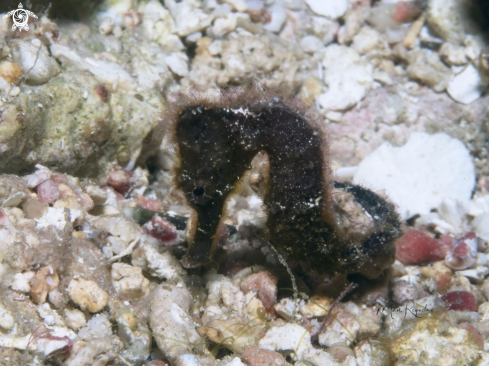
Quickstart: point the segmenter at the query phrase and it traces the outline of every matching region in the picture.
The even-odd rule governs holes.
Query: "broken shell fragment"
[[[33,300],[37,303],[41,304],[45,302],[48,293],[59,285],[59,278],[57,273],[55,269],[51,266],[47,266],[42,268],[38,271],[31,287],[31,293]]]
[[[143,276],[141,267],[133,266],[123,263],[113,263],[112,268],[111,275],[116,291],[121,295],[132,298],[148,294],[150,290],[149,285],[149,281]]]
[[[445,258],[445,262],[447,266],[453,269],[458,270],[466,269],[474,265],[477,259],[477,238],[474,232],[470,232],[465,235],[460,239],[454,241],[452,250],[448,252]]]

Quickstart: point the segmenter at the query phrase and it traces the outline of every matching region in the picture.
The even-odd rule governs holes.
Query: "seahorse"
[[[364,188],[346,183],[333,182],[331,170],[328,138],[321,120],[296,99],[264,88],[258,82],[248,86],[223,89],[217,98],[189,93],[179,97],[170,115],[178,164],[174,168],[174,183],[184,194],[188,204],[194,211],[187,228],[188,251],[182,260],[184,267],[191,268],[206,264],[211,261],[217,245],[219,228],[226,213],[226,201],[241,191],[249,178],[252,159],[259,154],[265,157],[267,175],[260,185],[270,242],[283,257],[302,264],[320,273],[360,273],[370,278],[376,277],[395,260],[394,240],[401,235],[400,222],[392,204],[378,195]]]

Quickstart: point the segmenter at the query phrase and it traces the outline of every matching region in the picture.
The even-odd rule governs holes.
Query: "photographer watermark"
[[[20,3],[19,2],[18,8],[7,13],[3,18],[12,17],[13,23],[12,27],[12,31],[15,31],[17,29],[21,30],[24,29],[27,31],[29,30],[29,26],[28,23],[29,17],[38,18],[34,13],[28,10],[24,9],[22,4]]]
[[[404,300],[399,306],[395,306],[393,302],[389,302],[385,305],[378,302],[373,308],[373,311],[385,313],[390,314],[392,319],[394,314],[404,314],[404,319],[410,314],[416,318],[420,318],[420,315],[427,312],[433,312],[435,309],[429,309],[426,305],[422,306],[418,304],[411,300]]]

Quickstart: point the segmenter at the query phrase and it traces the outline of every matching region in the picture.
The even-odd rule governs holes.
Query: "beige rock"
[[[423,50],[415,50],[408,54],[408,59],[409,65],[407,69],[407,72],[410,77],[417,80],[430,87],[437,92],[442,92],[447,88],[451,74],[450,69],[442,63],[438,54],[429,50]]]
[[[107,199],[107,192],[101,188],[97,186],[93,185],[88,185],[85,189],[86,193],[91,197],[95,205],[103,205]]]
[[[292,298],[283,298],[276,304],[273,307],[277,313],[282,317],[288,321],[296,317],[302,318],[300,314],[298,315],[300,309],[304,304],[304,300],[296,300]]]
[[[115,319],[125,329],[122,331],[130,336],[132,335],[130,334],[138,329],[138,321],[134,313],[130,307],[126,306],[119,300],[115,298],[110,298],[108,305],[110,309],[111,314],[111,318]]]
[[[429,0],[426,11],[428,24],[439,36],[445,40],[452,42],[462,42],[468,34],[477,34],[482,32],[481,27],[482,23],[478,23],[478,17],[484,18],[482,11],[477,11],[478,7],[469,0]]]
[[[328,322],[319,335],[319,344],[329,347],[335,344],[341,343],[348,346],[357,341],[375,335],[380,329],[380,314],[376,315],[369,307],[366,315],[354,302],[349,302],[338,305],[333,311],[334,317],[329,318]]]
[[[352,46],[357,52],[361,54],[365,54],[369,52],[374,49],[377,45],[380,39],[380,35],[376,30],[369,27],[363,27],[358,34],[353,37],[353,42]]]
[[[36,199],[29,199],[21,205],[24,212],[26,218],[31,219],[39,219],[43,216],[47,209],[47,205],[44,205]]]
[[[138,254],[142,256],[147,264],[147,266],[151,275],[161,278],[170,279],[175,279],[179,277],[186,274],[186,272],[182,267],[178,259],[168,252],[165,252],[161,254],[157,252],[154,248],[146,245],[138,249]],[[135,256],[133,256],[134,261]]]
[[[94,226],[100,229],[107,231],[112,235],[120,239],[126,246],[130,243],[137,239],[140,234],[140,230],[139,226],[133,221],[125,218],[119,217],[103,217],[93,221]]]
[[[43,319],[45,324],[51,326],[65,326],[64,320],[63,319],[55,309],[52,309],[49,303],[45,303],[43,304],[38,306],[38,312],[39,316]]]
[[[304,82],[304,83],[301,90],[301,98],[306,104],[310,105],[314,102],[316,97],[320,94],[321,94],[322,88],[321,82],[314,77],[313,76],[309,76]]]
[[[231,319],[216,319],[211,321],[204,326],[197,329],[199,334],[208,338],[212,341],[218,343],[222,342],[223,346],[238,354],[242,354],[247,346],[255,345],[257,340],[261,338],[265,335],[265,328],[258,321],[248,322],[241,318],[235,318]]]
[[[326,315],[334,301],[334,300],[329,298],[323,297],[312,297],[307,304],[300,308],[300,312],[303,316],[307,318],[318,317],[322,317]]]
[[[354,356],[350,355],[344,358],[341,362],[337,360],[334,356],[330,354],[328,348],[328,352],[318,349],[312,347],[307,349],[302,353],[301,358],[304,363],[316,365],[335,366],[357,366]],[[353,353],[353,351],[349,350]]]
[[[439,50],[440,55],[445,62],[450,66],[457,65],[457,66],[466,64],[468,61],[466,56],[464,47],[463,47],[447,42],[442,45]]]
[[[29,349],[30,350],[37,350],[37,344],[31,341],[32,337],[31,333],[21,337],[10,337],[0,334],[0,347],[7,347],[11,349],[13,348],[23,350]]]
[[[65,305],[66,301],[65,296],[59,289],[59,287],[58,287],[48,293],[48,301],[52,304],[57,308],[59,309]]]
[[[9,83],[15,83],[19,82],[22,75],[22,68],[17,64],[12,62],[6,61],[0,63],[0,76],[4,79]]]
[[[256,319],[264,318],[266,311],[263,305],[262,301],[261,301],[255,297],[252,297],[250,301],[247,303],[245,308],[246,312],[250,318],[258,318]],[[253,296],[252,294],[249,295]],[[249,296],[248,293],[247,296]]]
[[[261,349],[255,346],[250,346],[246,348],[246,349],[242,357],[243,361],[245,361],[247,365],[263,365],[284,366],[289,364],[281,354],[277,352]],[[233,364],[229,364],[229,366],[234,366],[234,362]]]
[[[107,17],[101,20],[99,27],[99,32],[104,35],[106,35],[110,34],[113,30],[115,25],[113,19],[109,17]]]
[[[403,40],[403,42],[404,46],[410,49],[411,49],[416,45],[416,41],[418,36],[422,29],[425,21],[424,17],[420,17],[420,19],[416,20],[410,27]]]
[[[85,326],[86,322],[86,320],[85,315],[81,311],[77,309],[73,309],[65,308],[64,311],[65,321],[68,326],[73,330],[77,330]]]
[[[385,344],[376,340],[369,339],[363,341],[358,344],[355,348],[356,359],[359,366],[364,366],[368,365],[375,366],[390,366],[390,358],[387,350]]]
[[[142,269],[136,266],[132,266],[124,263],[113,263],[112,268],[111,275],[114,282],[114,287],[119,294],[132,298],[148,294],[150,290],[149,287],[149,280],[142,275]]]
[[[108,299],[108,293],[99,287],[97,283],[93,281],[88,281],[81,279],[72,279],[68,287],[69,297],[83,310],[87,309],[91,312],[97,312],[103,309],[107,305]]]
[[[236,11],[240,12],[244,12],[249,9],[248,8],[247,2],[243,0],[224,0],[224,2],[232,6]]]
[[[201,5],[199,2],[187,1],[176,2],[175,0],[166,0],[165,4],[176,22],[176,27],[175,32],[180,36],[185,36],[204,29],[210,25],[214,16],[206,14],[200,7]]]
[[[402,335],[393,340],[391,344],[392,361],[398,366],[404,366],[416,364],[425,365],[432,364],[448,366],[452,366],[466,364],[472,364],[479,356],[479,349],[469,333],[466,329],[461,329],[455,326],[446,327],[443,319],[426,318],[417,320],[412,328],[406,329]]]
[[[73,346],[73,350],[69,355],[68,359],[64,361],[64,365],[71,366],[89,365],[98,366],[107,365],[110,359],[116,359],[124,347],[123,343],[119,337],[113,334],[112,325],[106,313],[94,315],[78,333],[78,339]]]
[[[193,350],[202,352],[205,345],[204,339],[199,335],[195,329],[195,323],[189,313],[190,308],[193,302],[192,296],[183,283],[179,283],[175,285],[165,284],[161,286],[154,291],[154,295],[150,303],[150,325],[159,349],[165,354],[172,364],[179,365],[179,357],[193,352]],[[194,363],[200,365],[203,363]]]
[[[7,309],[5,307],[1,302],[0,305],[0,327],[4,329],[8,330],[13,328],[15,324],[15,320],[11,312]]]

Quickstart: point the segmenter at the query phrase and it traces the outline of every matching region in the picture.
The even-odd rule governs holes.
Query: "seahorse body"
[[[175,114],[175,134],[180,156],[180,163],[175,172],[176,184],[182,189],[189,204],[196,212],[197,219],[189,241],[189,248],[183,262],[186,267],[194,267],[207,263],[211,258],[217,242],[217,233],[226,199],[238,190],[239,181],[251,167],[252,160],[260,151],[268,154],[269,176],[263,199],[267,212],[266,224],[270,233],[269,241],[286,257],[302,263],[319,272],[363,273],[369,277],[375,277],[394,260],[394,249],[393,240],[400,235],[399,222],[391,204],[368,190],[347,184],[333,184],[330,173],[327,138],[318,123],[293,102],[268,91],[255,87],[236,89],[223,94],[219,102],[196,98],[186,101]],[[346,216],[351,221],[359,221],[350,214],[344,214],[345,204],[338,203],[347,196],[346,201],[363,197],[365,205],[357,210],[366,211],[373,221],[358,233],[358,226],[354,234],[344,223]]]

